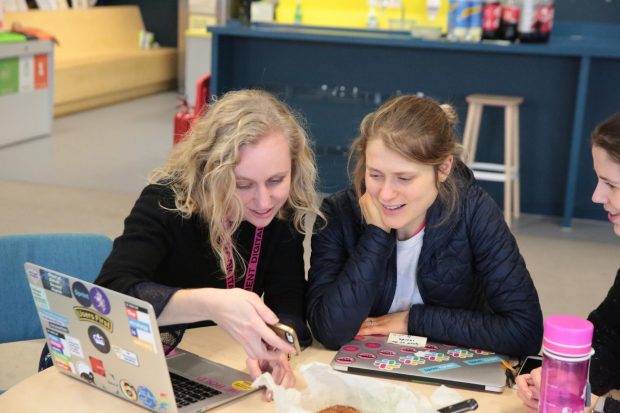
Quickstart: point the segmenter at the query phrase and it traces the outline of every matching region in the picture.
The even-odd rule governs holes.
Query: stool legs
[[[512,107],[511,109],[514,113],[512,117],[513,123],[512,127],[513,139],[513,171],[514,175],[513,192],[514,196],[513,197],[514,204],[513,205],[513,214],[517,220],[520,216],[520,157],[519,138],[520,134],[519,127],[519,112],[517,107]]]
[[[523,101],[522,97],[483,95],[467,95],[468,110],[463,137],[464,155],[463,159],[472,170],[477,179],[504,183],[504,200],[503,211],[506,223],[510,227],[512,223],[512,218],[520,218],[520,159],[519,136],[519,106]],[[504,159],[502,164],[475,162],[479,134],[482,114],[485,105],[504,108]]]
[[[511,226],[512,216],[512,203],[513,165],[513,153],[514,147],[513,142],[514,138],[513,134],[514,130],[513,126],[514,112],[511,107],[506,107],[504,113],[504,119],[505,124],[504,133],[504,203],[503,207],[505,220],[509,227]]]
[[[474,162],[477,147],[482,111],[482,105],[475,103],[470,103],[469,105],[465,127],[463,141],[465,153],[465,163],[468,164]]]

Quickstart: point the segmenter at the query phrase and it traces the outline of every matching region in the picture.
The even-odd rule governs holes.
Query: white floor
[[[177,102],[175,93],[169,92],[55,119],[52,136],[34,140],[0,149],[0,235],[39,232],[98,232],[115,238],[122,230],[122,223],[151,170],[163,164],[172,145],[173,118]],[[620,239],[615,238],[610,223],[576,219],[571,230],[561,229],[558,218],[526,215],[515,224],[514,232],[540,295],[544,314],[564,313],[585,316],[601,301],[612,283],[620,263]],[[23,347],[20,366],[7,362],[9,349],[3,345],[0,349],[0,390],[33,373],[38,354],[31,346]]]

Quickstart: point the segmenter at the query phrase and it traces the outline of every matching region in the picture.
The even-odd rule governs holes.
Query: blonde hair
[[[360,134],[353,142],[349,157],[349,166],[353,160],[352,179],[357,196],[361,197],[365,190],[366,150],[369,140],[380,139],[390,149],[407,159],[420,164],[433,166],[435,170],[435,179],[440,201],[447,207],[443,217],[448,217],[455,210],[458,200],[458,193],[455,180],[449,171],[441,171],[449,176],[444,182],[440,182],[439,177],[440,167],[451,155],[459,159],[462,150],[461,145],[457,143],[455,128],[458,118],[453,108],[447,104],[439,104],[431,99],[412,95],[403,95],[395,98],[385,103],[375,111],[365,116],[360,126]]]
[[[243,277],[246,265],[239,253],[232,236],[243,220],[243,206],[235,191],[236,183],[234,168],[239,162],[239,151],[242,146],[254,144],[271,132],[281,132],[288,141],[291,159],[291,185],[288,199],[276,216],[281,219],[290,219],[298,232],[305,235],[305,219],[308,214],[319,214],[315,186],[317,175],[314,157],[307,134],[289,108],[269,93],[257,90],[241,90],[228,93],[207,108],[181,143],[177,144],[165,166],[153,172],[149,182],[171,186],[175,196],[175,209],[186,219],[195,214],[208,225],[210,244],[217,257],[223,274],[227,274],[227,263],[232,256],[232,271],[235,272],[236,262],[240,262],[242,270],[238,276]]]

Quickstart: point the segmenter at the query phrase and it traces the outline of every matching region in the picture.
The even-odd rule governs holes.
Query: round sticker
[[[109,300],[103,291],[103,290],[98,287],[93,287],[90,291],[89,295],[92,304],[96,310],[103,314],[109,314],[111,309]]]
[[[361,335],[356,335],[353,340],[356,341],[362,341],[366,340],[366,337]]]
[[[335,361],[340,364],[350,364],[354,362],[355,360],[355,358],[347,356],[340,356],[336,358]]]
[[[107,354],[110,350],[110,343],[107,337],[102,330],[98,327],[93,325],[88,328],[88,332],[89,338],[94,347],[101,352]]]
[[[378,351],[379,354],[383,356],[392,357],[396,355],[396,352],[392,350],[386,349],[382,349]]]
[[[371,353],[360,353],[356,356],[359,357],[360,359],[367,360],[372,360],[376,358],[376,355]]]
[[[356,352],[360,350],[361,349],[357,346],[351,345],[347,345],[342,347],[342,350],[348,352]]]
[[[139,386],[138,389],[138,400],[147,407],[151,409],[155,408],[157,405],[157,401],[153,394],[148,388],[143,386]]]
[[[77,300],[82,306],[86,307],[90,307],[91,302],[88,289],[80,282],[74,282],[72,286],[72,290],[73,294]]]
[[[253,389],[250,381],[242,380],[240,381],[236,381],[231,384],[232,388],[236,390],[245,391],[249,391]]]
[[[124,395],[129,399],[133,401],[137,401],[137,394],[133,385],[124,380],[120,380],[120,387],[123,394]]]
[[[381,346],[381,344],[377,342],[368,342],[364,344],[365,346],[365,347],[374,349],[382,347]]]
[[[401,352],[406,353],[414,354],[418,352],[418,349],[413,347],[402,347],[400,350]]]

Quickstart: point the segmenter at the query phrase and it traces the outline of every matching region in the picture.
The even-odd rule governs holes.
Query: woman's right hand
[[[257,294],[238,288],[232,289],[216,289],[212,291],[212,295],[209,299],[209,304],[211,316],[210,318],[227,331],[234,339],[240,343],[250,358],[257,360],[271,360],[280,358],[279,353],[273,349],[286,353],[295,354],[295,348],[276,335],[267,325],[278,323],[278,318],[263,302]]]
[[[359,201],[360,208],[364,219],[366,223],[376,226],[382,229],[388,233],[391,231],[391,228],[387,227],[383,221],[379,206],[375,202],[368,192],[367,192],[362,195]]]
[[[531,412],[538,412],[538,408],[540,393],[541,369],[540,367],[533,370],[528,374],[524,374],[517,376],[516,380],[518,397],[522,400],[526,408]]]
[[[211,320],[215,322],[237,341],[241,344],[249,357],[256,360],[268,360],[277,359],[281,352],[295,354],[295,348],[276,335],[267,324],[274,324],[278,322],[278,318],[263,302],[257,294],[239,288],[229,289],[203,288],[199,289],[185,289],[177,291],[172,297],[157,320],[160,325],[179,324],[207,320]]]

